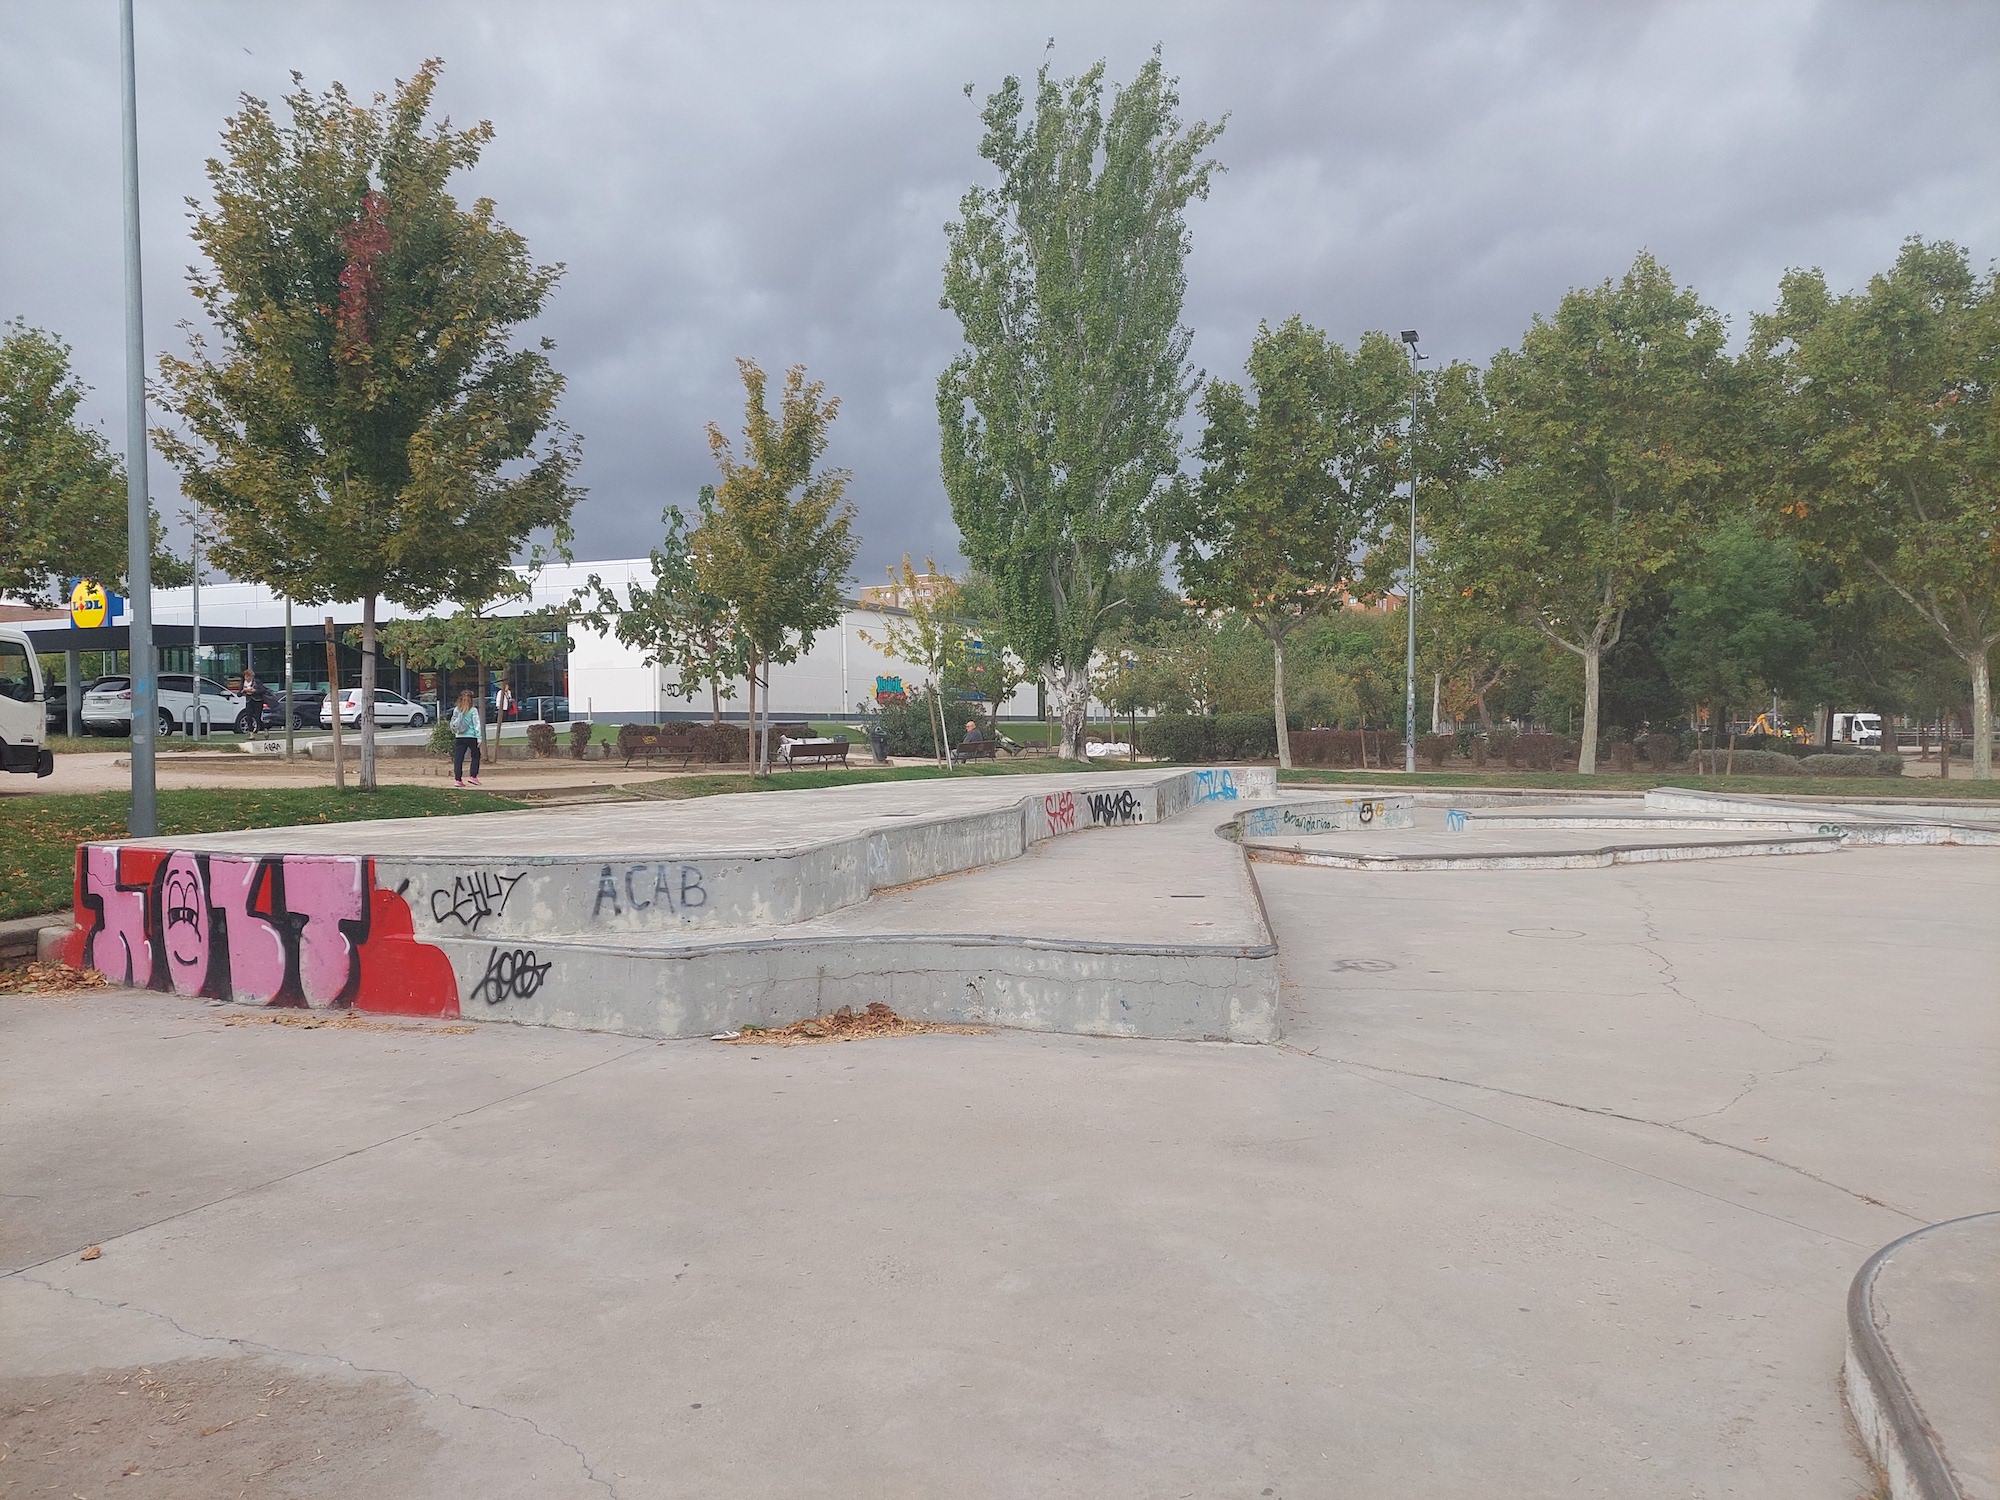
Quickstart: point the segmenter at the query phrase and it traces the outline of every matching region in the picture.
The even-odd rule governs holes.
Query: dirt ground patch
[[[261,1358],[188,1359],[155,1366],[0,1379],[0,1494],[11,1500],[234,1500],[238,1497],[324,1497],[395,1493],[413,1470],[440,1447],[439,1439],[421,1422],[415,1395],[399,1381],[381,1376],[353,1379],[300,1374]]]
[[[735,1044],[802,1045],[929,1033],[986,1034],[987,1028],[969,1025],[925,1022],[902,1017],[887,1005],[876,1001],[858,1012],[846,1006],[828,1014],[794,1022],[780,1028],[745,1027],[741,1032],[721,1034],[714,1039]]]
[[[233,1011],[219,1018],[225,1026],[274,1025],[303,1029],[332,1029],[380,1032],[400,1032],[417,1031],[429,1034],[471,1034],[478,1028],[470,1024],[437,1026],[416,1024],[404,1020],[376,1018],[349,1010],[327,1011],[293,1008]]]

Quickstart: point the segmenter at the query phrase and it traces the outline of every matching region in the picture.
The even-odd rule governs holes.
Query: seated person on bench
[[[958,759],[994,758],[998,746],[997,741],[986,737],[976,721],[967,721],[965,734],[957,752]]]

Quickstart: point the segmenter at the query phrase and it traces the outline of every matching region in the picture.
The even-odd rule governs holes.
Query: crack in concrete
[[[1805,1178],[1869,1206],[1884,1209],[1919,1225],[1930,1221],[1920,1215],[1834,1181],[1778,1157],[1693,1130],[1677,1122],[1652,1119],[1597,1106],[1587,1105],[1454,1077],[1330,1056],[1282,1041],[1274,1044],[1278,1049],[1314,1061],[1370,1072],[1437,1082],[1566,1110],[1673,1132],[1705,1144],[1736,1152]],[[1718,1200],[1789,1223],[1796,1222],[1728,1199]],[[1712,1197],[1719,1196],[1683,1182],[1675,1185]],[[1519,1129],[1502,1121],[1491,1121],[1486,1115],[1477,1117],[1510,1129]]]
[[[446,1400],[468,1411],[490,1414],[526,1426],[542,1438],[563,1447],[576,1457],[587,1480],[616,1498],[620,1492],[612,1481],[602,1476],[583,1449],[573,1441],[547,1429],[531,1417],[487,1404],[467,1400],[453,1392],[430,1387],[400,1369],[364,1365],[332,1352],[295,1349],[241,1337],[206,1333],[187,1327],[170,1313],[93,1295],[22,1272],[15,1275],[24,1282],[109,1309],[124,1311],[161,1321],[191,1340],[286,1358],[329,1361],[358,1374],[386,1376],[400,1381],[413,1391],[435,1400]]]
[[[1711,1011],[1683,988],[1673,961],[1660,947],[1665,941],[1641,887],[1628,876],[1622,883],[1634,902],[1647,941],[1628,945],[1652,958],[1660,966],[1659,983],[1695,1013],[1708,1019],[1745,1026],[1779,1045],[1811,1051],[1815,1044],[1775,1033],[1754,1019]],[[1821,1047],[1816,1054],[1788,1067],[1766,1072],[1749,1071],[1743,1087],[1727,1102],[1711,1110],[1695,1112],[1664,1123],[1675,1128],[1691,1120],[1711,1118],[1728,1112],[1768,1081],[1831,1060],[1832,1047]]]

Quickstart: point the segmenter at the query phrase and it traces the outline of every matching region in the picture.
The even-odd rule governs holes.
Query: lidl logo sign
[[[103,587],[92,580],[80,579],[73,586],[70,596],[70,611],[73,624],[80,628],[92,628],[104,626],[113,613],[111,601]]]

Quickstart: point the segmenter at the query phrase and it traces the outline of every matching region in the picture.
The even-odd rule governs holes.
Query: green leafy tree
[[[1171,510],[1170,535],[1179,548],[1178,571],[1196,606],[1236,610],[1266,638],[1273,654],[1273,707],[1280,767],[1291,767],[1285,688],[1285,642],[1304,622],[1347,605],[1358,583],[1363,545],[1380,529],[1401,467],[1394,438],[1410,393],[1410,365],[1399,344],[1378,332],[1366,335],[1353,355],[1295,316],[1275,330],[1261,325],[1246,365],[1255,400],[1234,382],[1212,381],[1203,393],[1202,471],[1197,485],[1180,487]]]
[[[123,466],[100,433],[78,421],[77,410],[88,390],[71,373],[69,347],[55,336],[14,319],[0,332],[0,538],[0,597],[32,603],[46,602],[60,579],[82,576],[116,589],[124,582],[128,560],[126,479]],[[189,570],[160,547],[161,526],[154,517],[153,582],[160,587],[186,583]]]
[[[532,263],[524,239],[498,221],[490,199],[463,208],[447,189],[454,174],[472,168],[494,132],[486,122],[464,131],[426,121],[441,64],[432,59],[390,97],[357,104],[338,83],[321,96],[297,87],[282,124],[264,101],[247,97],[224,131],[222,157],[207,164],[214,205],[193,204],[193,234],[208,263],[189,277],[218,342],[191,334],[188,358],[162,358],[163,405],[182,426],[156,435],[188,494],[220,524],[216,561],[236,577],[264,582],[302,604],[357,600],[362,604],[362,786],[374,787],[375,622],[379,599],[422,610],[442,600],[487,600],[504,591],[517,553],[543,528],[562,551],[578,492],[569,482],[579,454],[553,414],[564,383],[547,356],[550,342],[516,348],[515,330],[538,315],[561,269]]]
[[[1020,688],[1037,677],[1014,644],[992,580],[974,568],[957,586],[957,608],[967,630],[966,648],[945,675],[945,689],[985,699],[990,723],[997,733],[999,712]]]
[[[1215,166],[1206,155],[1221,126],[1181,126],[1175,89],[1156,54],[1103,109],[1104,66],[1061,83],[1039,70],[1031,119],[1020,80],[1010,76],[986,102],[981,155],[1000,171],[1000,185],[969,190],[952,225],[941,305],[958,316],[966,347],[938,379],[942,475],[968,558],[995,582],[1015,646],[1046,678],[1062,718],[1062,756],[1081,756],[1093,649],[1110,616],[1123,602],[1121,573],[1148,553],[1151,510],[1179,460],[1179,425],[1194,385],[1181,313],[1189,239],[1183,210],[1206,193]]]
[[[939,764],[945,764],[949,734],[944,715],[943,687],[947,674],[962,662],[967,652],[968,631],[960,616],[960,594],[955,581],[939,573],[934,560],[927,558],[924,573],[918,575],[907,552],[899,570],[887,570],[900,614],[884,613],[880,635],[859,631],[861,639],[878,647],[889,657],[917,668],[923,675],[924,695],[935,724],[934,750]]]
[[[1807,682],[1819,630],[1804,568],[1792,544],[1763,534],[1751,516],[1735,514],[1706,534],[1670,589],[1672,612],[1659,653],[1674,683],[1689,700],[1711,704],[1711,724],[1727,723],[1729,710],[1774,692],[1789,695]]]
[[[744,441],[741,456],[717,425],[709,424],[709,442],[723,479],[689,540],[696,588],[729,606],[744,653],[753,733],[756,727],[760,676],[771,664],[793,661],[840,618],[843,588],[859,542],[852,532],[854,510],[844,495],[850,476],[845,469],[817,468],[840,403],[796,366],[788,370],[777,419],[767,409],[765,373],[751,360],[738,360],[746,391]],[[768,737],[758,734],[756,765],[768,773]]]
[[[1648,581],[1679,558],[1723,495],[1742,482],[1742,446],[1733,419],[1737,382],[1721,319],[1644,253],[1620,281],[1566,294],[1552,319],[1537,318],[1518,348],[1496,354],[1483,384],[1490,416],[1485,463],[1453,507],[1430,506],[1432,540],[1450,586],[1530,625],[1554,646],[1578,659],[1584,675],[1579,772],[1596,771],[1603,654],[1619,640],[1625,612]]]
[[[662,544],[649,552],[652,586],[632,582],[622,601],[593,574],[585,585],[596,603],[580,618],[601,634],[610,631],[621,643],[639,650],[646,665],[665,665],[675,669],[677,694],[689,702],[705,685],[711,696],[712,723],[721,724],[721,700],[734,697],[734,682],[748,671],[747,647],[738,627],[737,612],[729,601],[704,589],[696,567],[686,518],[677,507],[667,506],[661,514],[667,531]],[[703,485],[698,503],[704,521],[715,513],[714,487]]]
[[[1991,652],[2000,639],[2000,420],[1993,393],[2000,376],[2000,277],[1974,275],[1961,247],[1907,241],[1891,271],[1873,278],[1864,292],[1835,297],[1818,270],[1787,275],[1777,309],[1758,320],[1753,348],[1780,391],[1776,449],[1785,459],[1776,506],[1789,534],[1839,568],[1846,591],[1883,587],[1916,613],[1964,664],[1972,686],[1973,776],[1992,776]]]

